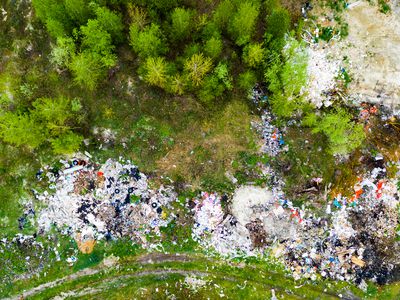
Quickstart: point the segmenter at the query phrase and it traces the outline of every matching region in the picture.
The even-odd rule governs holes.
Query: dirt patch
[[[379,6],[370,4],[366,1],[352,1],[349,7],[342,14],[342,18],[348,25],[348,36],[341,40],[334,38],[328,43],[322,42],[313,45],[313,50],[326,57],[326,63],[345,68],[350,75],[352,79],[348,87],[348,93],[351,99],[358,103],[367,102],[386,105],[397,113],[400,113],[400,61],[398,57],[400,50],[400,11],[395,6],[390,13],[386,14],[379,11]],[[326,18],[322,12],[318,23],[328,27],[327,21],[333,20],[333,16]],[[328,70],[324,64],[321,71]]]
[[[350,87],[351,93],[360,94],[363,99],[369,102],[384,104],[392,108],[399,108],[400,104],[400,61],[398,58],[400,51],[400,14],[394,11],[388,15],[379,12],[378,7],[372,6],[365,2],[360,2],[360,4],[347,11],[346,20],[349,25],[349,32],[348,41],[351,45],[344,54],[348,55],[352,63],[352,72],[354,72],[354,80]]]

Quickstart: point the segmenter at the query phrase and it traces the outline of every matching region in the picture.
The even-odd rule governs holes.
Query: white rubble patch
[[[256,219],[261,217],[262,212],[274,202],[273,194],[268,190],[264,188],[252,186],[243,186],[236,189],[235,193],[233,197],[231,211],[232,215],[236,218],[239,223],[244,226],[250,222]]]
[[[308,79],[307,89],[308,93],[307,98],[312,103],[318,108],[324,106],[328,107],[332,104],[327,95],[330,91],[335,90],[336,78],[339,74],[340,62],[327,55],[327,51],[312,44],[308,49],[308,55],[309,57],[307,69]]]
[[[197,277],[193,276],[186,276],[183,283],[186,286],[191,290],[196,292],[202,288],[204,288],[208,283],[207,281]]]

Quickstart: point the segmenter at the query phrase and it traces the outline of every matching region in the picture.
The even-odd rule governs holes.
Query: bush
[[[242,46],[250,41],[255,29],[255,26],[259,12],[259,7],[249,1],[247,1],[240,4],[238,9],[231,20],[228,26],[228,30],[231,36],[235,41],[237,45]]]

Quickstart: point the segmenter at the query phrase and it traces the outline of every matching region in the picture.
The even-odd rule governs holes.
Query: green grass
[[[125,292],[129,295],[128,291],[133,291],[139,287],[137,285],[153,290],[166,288],[166,284],[169,283],[168,290],[172,293],[180,292],[175,285],[177,279],[183,279],[179,272],[200,272],[209,274],[206,279],[211,280],[212,285],[217,284],[220,286],[217,290],[205,290],[204,292],[210,293],[219,292],[223,290],[225,294],[229,295],[233,298],[237,298],[237,295],[250,296],[260,299],[273,288],[277,291],[277,294],[283,294],[294,298],[303,297],[314,298],[324,293],[326,299],[335,299],[335,295],[344,287],[336,284],[335,288],[331,287],[326,293],[322,290],[328,286],[324,284],[314,285],[305,285],[295,289],[294,286],[301,285],[286,277],[281,273],[270,270],[268,264],[261,264],[237,265],[221,261],[209,261],[198,256],[193,261],[187,262],[172,262],[168,261],[161,263],[139,265],[131,260],[122,262],[118,269],[114,269],[78,279],[53,288],[48,288],[31,299],[40,299],[53,297],[61,292],[74,291],[88,287],[95,288],[100,285],[101,289],[95,296],[102,299],[108,295],[120,295]],[[176,270],[176,273],[173,272],[166,275],[155,276],[150,274],[145,276],[135,277],[135,273],[149,271],[161,271],[163,270]],[[108,288],[105,283],[110,280],[115,280],[117,287],[110,284]],[[119,285],[127,285],[127,290],[120,290]],[[247,289],[242,289],[242,286],[247,286]]]

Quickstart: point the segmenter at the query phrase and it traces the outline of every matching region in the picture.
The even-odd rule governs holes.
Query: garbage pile
[[[102,165],[91,162],[89,157],[81,155],[69,160],[61,160],[62,167],[58,168],[47,167],[37,173],[38,180],[47,179],[49,183],[50,192],[36,193],[36,198],[47,207],[41,210],[37,220],[39,229],[42,233],[48,231],[54,226],[58,227],[63,233],[74,235],[78,243],[82,245],[82,253],[93,246],[93,240],[115,238],[124,236],[133,238],[137,242],[146,245],[146,234],[151,232],[159,234],[159,227],[167,226],[173,216],[167,216],[164,209],[168,206],[170,202],[176,199],[176,195],[171,188],[161,186],[159,190],[153,190],[148,187],[147,178],[139,169],[128,160],[117,160],[109,159]]]

